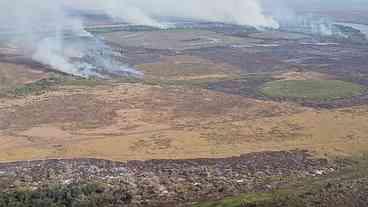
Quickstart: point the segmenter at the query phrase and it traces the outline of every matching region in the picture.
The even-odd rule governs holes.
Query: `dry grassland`
[[[227,157],[250,152],[273,150],[307,149],[320,156],[353,155],[366,151],[368,147],[368,106],[330,110],[319,110],[302,107],[288,103],[267,102],[243,97],[205,90],[176,87],[162,87],[137,84],[123,84],[112,86],[99,86],[94,88],[72,87],[61,87],[56,91],[37,96],[31,96],[21,99],[0,99],[0,160],[5,161],[52,158],[94,157],[121,160],[163,158]]]
[[[0,63],[0,90],[5,89],[11,88],[19,85],[28,83],[45,78],[48,76],[44,73],[40,71],[34,70],[31,69],[26,66],[8,63]]]

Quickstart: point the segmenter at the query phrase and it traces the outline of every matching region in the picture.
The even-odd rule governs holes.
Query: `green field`
[[[269,97],[276,98],[292,98],[310,100],[325,101],[352,97],[360,95],[365,92],[365,87],[360,85],[348,82],[337,80],[283,80],[281,81],[275,81],[267,83],[260,89],[261,93]]]

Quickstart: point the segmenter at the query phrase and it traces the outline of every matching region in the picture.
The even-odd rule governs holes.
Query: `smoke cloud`
[[[261,5],[257,0],[187,0],[178,2],[174,0],[157,0],[153,1],[147,0],[97,0],[91,1],[85,0],[79,2],[79,6],[83,6],[85,8],[93,6],[96,9],[101,9],[113,17],[118,18],[133,24],[140,24],[154,26],[165,27],[166,25],[158,20],[161,17],[171,17],[188,18],[196,20],[221,22],[242,25],[248,25],[258,27],[267,27],[278,28],[278,23],[271,17],[264,15]]]
[[[10,34],[6,38],[10,44],[22,50],[35,61],[48,65],[57,70],[67,73],[83,77],[96,76],[104,77],[105,75],[120,74],[141,75],[140,73],[115,60],[116,53],[107,45],[102,41],[85,30],[81,19],[68,15],[65,2],[61,1],[37,0],[39,1],[17,0],[10,1],[0,1],[0,19],[1,29]]]
[[[346,28],[343,29],[340,24],[341,21],[345,21],[349,22],[356,18],[348,18],[354,15],[354,11],[363,11],[368,9],[368,1],[364,0],[311,0],[307,1],[303,0],[261,0],[264,7],[264,12],[271,16],[279,23],[280,29],[292,32],[296,32],[320,36],[345,38],[349,38],[351,34]],[[341,14],[342,18],[336,18],[335,14]],[[351,27],[350,30],[352,31],[355,29]],[[347,12],[353,12],[350,14]]]
[[[71,6],[87,9],[93,9],[102,11],[111,16],[133,24],[146,25],[150,26],[165,27],[164,22],[160,22],[160,17],[169,17],[190,18],[195,20],[212,21],[242,25],[248,25],[258,27],[268,27],[277,28],[278,24],[272,17],[264,15],[262,7],[258,0],[187,0],[178,2],[174,0],[98,0],[82,0],[76,1],[66,0],[66,3]]]
[[[168,0],[57,0],[53,1],[47,0],[1,0],[0,5],[0,29],[14,31],[11,38],[12,43],[28,52],[34,60],[51,66],[56,69],[68,73],[82,76],[99,75],[103,72],[126,73],[139,74],[125,65],[114,60],[114,51],[91,34],[84,30],[83,22],[75,16],[71,17],[66,10],[70,9],[85,10],[102,12],[117,20],[133,24],[164,28],[169,25],[160,20],[164,17],[171,17],[186,18],[203,21],[210,21],[270,28],[278,28],[279,24],[271,17],[264,14],[259,0],[189,0],[182,1]]]

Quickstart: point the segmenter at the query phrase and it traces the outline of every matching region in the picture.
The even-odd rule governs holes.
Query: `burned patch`
[[[248,75],[250,76],[245,76],[241,78],[237,79],[221,81],[210,83],[207,86],[208,89],[227,93],[232,94],[240,95],[242,96],[254,98],[260,98],[264,97],[258,90],[262,85],[270,81],[274,80],[274,78],[270,75]]]
[[[284,69],[285,67],[289,67],[287,64],[267,53],[267,54],[261,51],[257,51],[255,48],[254,51],[249,51],[237,48],[227,47],[213,47],[211,48],[205,48],[194,50],[189,50],[185,52],[187,54],[200,57],[206,59],[208,59],[216,63],[226,63],[240,68],[242,74],[255,73],[260,73],[276,71]]]

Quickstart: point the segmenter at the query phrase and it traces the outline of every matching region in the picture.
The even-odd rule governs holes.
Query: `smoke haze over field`
[[[161,17],[176,17],[191,18],[196,20],[213,21],[243,25],[249,25],[257,27],[267,27],[278,28],[278,23],[270,17],[264,15],[261,6],[257,0],[188,0],[179,2],[172,0],[59,0],[52,1],[48,0],[1,0],[0,5],[0,23],[2,29],[11,29],[18,34],[11,39],[12,43],[30,52],[33,59],[37,61],[51,66],[64,72],[83,76],[96,75],[102,70],[117,72],[135,72],[126,66],[117,64],[110,55],[114,52],[96,38],[83,29],[83,22],[79,19],[67,15],[67,9],[88,10],[96,10],[118,20],[133,24],[161,27],[167,26],[158,20]],[[76,44],[71,44],[70,40],[64,37],[68,35],[81,40]],[[93,64],[82,60],[92,60]],[[102,64],[94,60],[104,60]]]
[[[64,72],[82,76],[97,75],[103,70],[109,72],[118,72],[137,73],[123,64],[115,62],[112,56],[113,50],[91,34],[84,30],[82,21],[76,17],[69,16],[67,11],[70,9],[102,12],[115,19],[133,24],[165,28],[167,24],[159,20],[163,17],[170,17],[187,18],[195,20],[219,22],[253,26],[259,28],[279,28],[279,22],[284,20],[281,16],[293,19],[293,13],[290,5],[297,5],[302,6],[307,4],[299,0],[294,1],[288,0],[275,1],[267,0],[185,0],[181,1],[171,0],[45,0],[1,0],[0,5],[0,28],[14,30],[18,35],[11,39],[12,43],[30,52],[33,59],[37,61],[51,66]],[[309,4],[325,6],[336,2],[330,0],[323,4],[316,1]],[[340,6],[352,1],[338,0]],[[78,44],[74,41],[69,41],[73,38],[79,40]],[[265,14],[265,10],[272,11]],[[74,37],[68,39],[64,36]]]
[[[133,24],[141,24],[153,26],[164,26],[155,18],[160,17],[170,17],[191,18],[196,20],[213,21],[243,25],[246,25],[277,28],[278,26],[277,22],[270,17],[263,14],[262,8],[258,0],[187,0],[178,2],[174,0],[157,0],[153,1],[149,0],[79,0],[77,4],[74,2],[68,2],[69,5],[79,6],[81,8],[99,9],[104,11],[113,17],[118,18]]]
[[[63,1],[58,1],[40,0],[36,1],[20,0],[14,0],[7,2],[2,1],[0,4],[1,11],[0,18],[1,28],[8,30],[13,32],[9,40],[11,44],[26,51],[32,59],[66,73],[85,77],[93,75],[99,76],[103,73],[131,73],[138,74],[137,72],[129,68],[125,65],[117,62],[112,58],[113,51],[106,45],[91,34],[84,30],[83,23],[80,19],[70,17],[65,10],[65,6]]]

